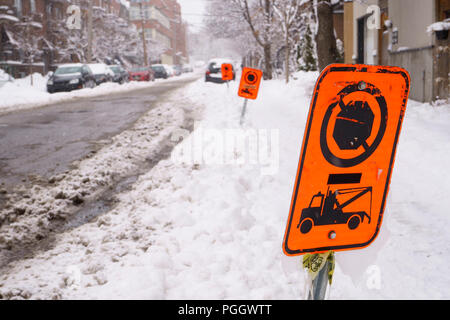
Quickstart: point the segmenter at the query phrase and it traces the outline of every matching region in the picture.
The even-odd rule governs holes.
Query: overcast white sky
[[[190,25],[190,29],[194,31],[199,30],[202,24],[203,16],[202,16],[205,12],[205,6],[206,0],[177,0],[181,7],[182,14],[183,20],[187,21]]]

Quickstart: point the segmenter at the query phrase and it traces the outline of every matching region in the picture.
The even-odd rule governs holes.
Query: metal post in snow
[[[328,283],[331,285],[335,264],[335,256],[333,251],[329,251],[323,253],[305,254],[303,257],[303,267],[307,270],[310,281],[309,283],[309,287],[306,291],[307,296],[304,297],[309,300],[325,300],[327,289]]]
[[[328,280],[328,278],[329,262],[327,261],[323,267],[319,272],[313,281],[308,293],[308,300],[325,300],[325,296],[327,288]]]
[[[240,125],[242,126],[244,119],[247,105],[248,99],[244,99],[244,103],[240,119]]]

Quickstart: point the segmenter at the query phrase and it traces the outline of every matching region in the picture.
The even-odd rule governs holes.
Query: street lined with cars
[[[90,64],[76,63],[70,64],[62,64],[58,66],[54,73],[51,73],[47,84],[47,92],[51,93],[65,91],[70,91],[85,88],[92,88],[103,83],[112,82],[122,84],[131,81],[153,81],[156,79],[166,79],[175,76],[179,76],[184,73],[193,72],[193,68],[189,65],[182,65],[170,66],[166,64],[154,64],[150,66],[135,66],[128,69],[119,64],[113,65],[107,65],[103,63],[94,63]]]

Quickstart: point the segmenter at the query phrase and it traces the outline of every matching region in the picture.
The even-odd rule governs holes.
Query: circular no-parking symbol
[[[364,161],[376,150],[384,135],[387,123],[387,106],[386,101],[378,88],[367,82],[363,87],[360,82],[349,85],[340,91],[338,101],[331,104],[326,111],[322,124],[320,135],[320,144],[322,153],[327,161],[334,166],[345,168],[354,166]],[[372,99],[365,98],[368,93]],[[352,154],[347,158],[345,154]]]
[[[245,79],[247,83],[252,85],[256,83],[258,79],[258,77],[256,73],[251,71],[250,71],[245,74]]]

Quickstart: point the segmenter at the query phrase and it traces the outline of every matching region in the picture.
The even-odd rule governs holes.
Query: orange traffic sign
[[[238,96],[249,99],[256,99],[258,94],[259,87],[263,73],[261,70],[244,67],[242,71],[242,74],[238,91]]]
[[[410,82],[409,74],[403,68],[361,65],[333,64],[324,69],[316,83],[304,136],[284,239],[283,248],[286,255],[295,255],[332,250],[336,251],[362,248],[368,246],[376,237],[380,229],[394,163],[394,159],[409,92]]]
[[[231,64],[225,63],[221,65],[222,80],[226,81],[233,80],[233,67]]]

